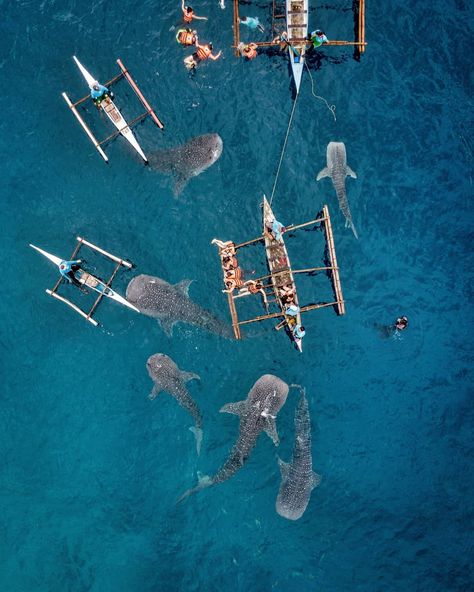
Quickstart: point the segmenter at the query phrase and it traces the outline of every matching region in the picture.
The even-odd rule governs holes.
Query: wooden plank
[[[239,0],[233,0],[233,33],[235,53],[236,57],[241,57],[240,51],[237,48],[240,42],[240,28],[239,5]]]
[[[74,105],[72,103],[69,98],[65,92],[63,92],[62,95],[64,99],[81,125],[88,136],[100,154],[106,162],[108,162],[108,158],[103,150],[100,146],[100,144],[92,133],[91,131],[84,121]]]
[[[159,119],[147,101],[128,71],[125,67],[121,60],[118,58],[116,61],[130,85],[133,89],[144,106],[148,113],[159,128],[163,130],[164,126],[163,124]]]
[[[365,41],[365,0],[359,0],[359,39],[358,37],[359,45],[359,49],[360,53],[364,53],[366,44]]]
[[[73,303],[67,299],[56,293],[50,290],[46,290],[47,293],[56,299],[61,301],[69,306],[96,327],[99,323],[92,318],[91,318],[83,311],[77,306]]]
[[[339,315],[345,315],[345,305],[342,290],[336,254],[333,234],[331,222],[329,214],[328,206],[324,205],[323,209],[326,219],[324,224],[329,256],[332,268],[332,274],[333,286],[337,301],[337,309]]]
[[[232,324],[234,332],[235,338],[240,341],[241,335],[237,313],[235,303],[231,293],[227,293],[228,299],[229,308],[232,319]]]

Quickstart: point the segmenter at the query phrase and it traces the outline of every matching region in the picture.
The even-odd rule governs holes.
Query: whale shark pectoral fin
[[[189,297],[189,288],[191,284],[194,280],[184,279],[173,286],[178,290],[181,291],[185,296]]]
[[[228,403],[223,406],[220,410],[220,412],[225,413],[223,412],[228,413],[235,414],[239,416],[242,415],[245,411],[247,406],[247,402],[244,400],[245,401],[241,401],[233,403]]]
[[[203,431],[202,429],[194,426],[193,426],[188,429],[195,435],[196,441],[196,446],[197,454],[199,457],[200,453],[201,445],[202,441]]]
[[[264,430],[267,434],[272,440],[276,447],[279,445],[279,438],[276,426],[275,419],[271,416],[265,416],[264,419]]]
[[[179,197],[187,183],[189,179],[190,178],[186,176],[181,174],[177,174],[173,175],[174,180],[173,193],[174,198],[176,199]]]
[[[157,385],[155,384],[152,390],[148,396],[149,399],[151,400],[155,399],[160,392],[162,392],[163,389]]]
[[[322,478],[321,475],[318,474],[313,471],[312,473],[311,484],[311,488],[313,489],[319,486],[321,482]]]
[[[172,333],[174,322],[172,318],[170,317],[162,317],[157,319],[157,321],[160,326],[168,337],[172,337]]]
[[[355,179],[357,179],[357,176],[355,172],[347,165],[346,166],[346,174]]]
[[[316,178],[317,182],[318,181],[323,178],[331,176],[330,171],[328,167],[325,167],[319,172]]]
[[[191,380],[201,380],[200,376],[196,374],[191,372],[181,371],[181,376],[184,382],[187,382]]]
[[[279,457],[277,457],[280,470],[283,482],[284,481],[288,479],[290,467],[290,463],[288,463],[284,461]]]

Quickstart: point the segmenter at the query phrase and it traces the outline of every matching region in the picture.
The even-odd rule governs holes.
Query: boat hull
[[[308,32],[308,0],[286,0],[286,20],[287,24],[289,45],[288,49],[292,72],[295,83],[297,95],[299,92],[304,66],[306,47],[306,42],[291,41],[294,39],[306,39]]]
[[[283,240],[279,241],[275,239],[268,229],[275,218],[272,209],[264,195],[263,204],[263,232],[268,265],[271,276],[275,297],[284,317],[288,334],[298,350],[302,353],[302,339],[294,336],[292,330],[297,324],[301,325],[301,314],[299,313],[295,316],[286,315],[285,312],[286,307],[281,296],[281,291],[284,286],[291,285],[294,291],[294,303],[299,309],[299,302],[293,275],[291,269],[291,264],[288,257],[286,246]]]

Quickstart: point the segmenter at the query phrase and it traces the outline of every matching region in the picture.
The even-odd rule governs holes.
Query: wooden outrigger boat
[[[286,247],[283,238],[279,241],[275,237],[270,230],[275,217],[265,195],[263,201],[263,233],[268,267],[271,275],[271,280],[276,301],[284,317],[285,323],[290,338],[294,341],[295,345],[300,352],[302,351],[302,338],[295,335],[293,330],[296,326],[301,325],[301,315],[296,287]],[[294,294],[292,300],[298,311],[296,315],[289,315],[285,313],[287,306],[282,295],[282,291],[286,289],[289,290]]]
[[[109,298],[137,312],[141,312],[134,305],[129,302],[122,296],[113,290],[111,286],[113,280],[121,266],[131,270],[133,263],[115,256],[100,248],[81,237],[77,237],[78,242],[69,260],[62,259],[32,244],[28,245],[44,256],[57,266],[59,270],[69,261],[74,260],[77,256],[82,245],[87,246],[93,250],[112,260],[117,264],[107,283],[78,266],[71,271],[78,285],[84,290],[91,289],[99,294],[91,309],[86,313],[75,304],[57,293],[58,288],[65,279],[62,275],[51,290],[47,289],[46,292],[53,297],[65,303],[96,327],[99,323],[92,316],[103,297]]]
[[[345,308],[329,211],[326,204],[316,218],[305,223],[287,226],[285,231],[290,232],[307,227],[323,228],[326,238],[328,265],[295,270],[292,269],[284,241],[276,238],[270,230],[275,219],[270,205],[264,196],[263,207],[263,233],[259,237],[237,244],[231,241],[220,241],[214,238],[213,243],[218,245],[224,280],[235,338],[242,339],[240,326],[265,320],[282,318],[275,328],[279,330],[284,328],[297,349],[302,352],[302,338],[295,336],[295,327],[301,326],[301,315],[307,311],[328,307],[334,307],[338,315],[345,315]],[[331,279],[335,300],[328,302],[311,303],[300,307],[294,276],[298,274],[311,274],[325,271]],[[242,273],[238,264],[237,253],[239,249],[264,241],[267,264],[270,274],[243,283]],[[247,320],[239,321],[235,300],[251,294],[262,294],[268,313]],[[291,305],[295,307],[291,312],[297,314],[289,314],[287,293],[292,293]],[[231,276],[239,279],[239,282],[229,283],[229,264],[233,267]],[[271,313],[267,305],[274,304],[280,310]]]
[[[297,95],[299,92],[304,66],[305,56],[307,43],[306,39],[308,34],[308,0],[286,0],[286,17],[288,36],[288,50]]]
[[[90,94],[76,102],[72,103],[67,94],[63,91],[62,95],[68,105],[92,142],[104,160],[108,163],[108,158],[101,146],[121,134],[142,158],[146,165],[148,160],[132,131],[131,127],[149,115],[161,130],[164,126],[148,103],[128,71],[119,58],[117,62],[122,72],[107,82],[103,85],[108,88],[123,77],[127,80],[144,106],[146,111],[128,123],[124,118],[110,96],[107,94],[101,99],[99,108],[102,109],[109,119],[118,130],[99,142],[92,133],[90,129],[84,121],[77,109],[79,105],[88,100],[92,100]],[[79,61],[76,56],[72,56],[75,62],[91,90],[98,82],[86,69]]]

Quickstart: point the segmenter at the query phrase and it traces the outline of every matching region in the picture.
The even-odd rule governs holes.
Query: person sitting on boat
[[[102,85],[96,80],[91,87],[91,97],[96,105],[99,105],[102,100],[107,96],[111,96],[111,93],[108,88]]]
[[[63,260],[59,265],[59,270],[64,279],[70,283],[78,287],[82,288],[82,284],[78,280],[75,275],[75,272],[79,271],[80,269],[81,260],[73,260],[69,261]]]
[[[207,17],[199,16],[195,15],[193,10],[192,7],[184,5],[184,0],[182,0],[182,6],[183,18],[185,23],[191,23],[193,19],[193,18],[197,20],[207,20]]]
[[[294,335],[295,339],[302,339],[305,335],[305,329],[302,325],[298,324],[292,329],[293,337]]]
[[[211,244],[216,244],[219,248],[221,257],[223,258],[229,256],[233,256],[236,254],[235,243],[231,241],[222,242],[218,239],[214,238],[211,242]]]
[[[395,329],[398,331],[402,331],[406,329],[408,325],[408,319],[405,315],[401,317],[397,318],[395,324]]]
[[[222,266],[224,270],[230,270],[238,267],[238,261],[236,257],[234,256],[224,256],[222,260]]]
[[[259,17],[243,17],[241,20],[239,17],[239,23],[244,25],[254,30],[258,28],[260,32],[264,33],[265,29],[261,24],[258,18]]]
[[[280,288],[280,296],[282,300],[283,301],[287,304],[291,304],[294,300],[295,290],[292,284],[286,284],[286,285]]]
[[[313,45],[313,49],[314,48],[320,47],[323,43],[327,43],[328,39],[323,31],[319,30],[315,30],[308,35],[308,39],[310,40]]]
[[[242,270],[238,267],[236,268],[225,272],[224,281],[226,288],[223,292],[228,293],[232,292],[235,289],[243,287],[242,274]]]
[[[176,37],[177,42],[184,46],[188,46],[197,45],[198,41],[197,31],[189,28],[183,29],[183,28],[178,30]]]
[[[296,317],[300,312],[300,308],[295,304],[289,304],[285,309],[285,314],[291,317]]]
[[[288,33],[284,30],[282,33],[273,38],[272,43],[276,44],[277,43],[279,44],[280,48],[281,51],[287,48],[288,44]]]
[[[197,51],[193,54],[184,59],[185,67],[190,70],[195,68],[199,63],[208,59],[215,61],[220,57],[222,52],[220,51],[215,55],[212,53],[213,47],[212,41],[208,43],[203,45],[196,43]]]
[[[272,234],[273,234],[274,238],[280,242],[283,240],[282,236],[286,229],[280,222],[275,219],[273,219],[273,220],[268,227]]]
[[[268,303],[266,294],[262,282],[258,280],[248,280],[243,284],[235,298],[251,295],[254,295],[260,292],[261,293],[265,308],[269,309],[268,308]]]
[[[245,44],[241,42],[238,46],[238,49],[242,57],[244,57],[248,60],[252,60],[256,58],[257,56],[257,48],[258,46],[254,43]]]

